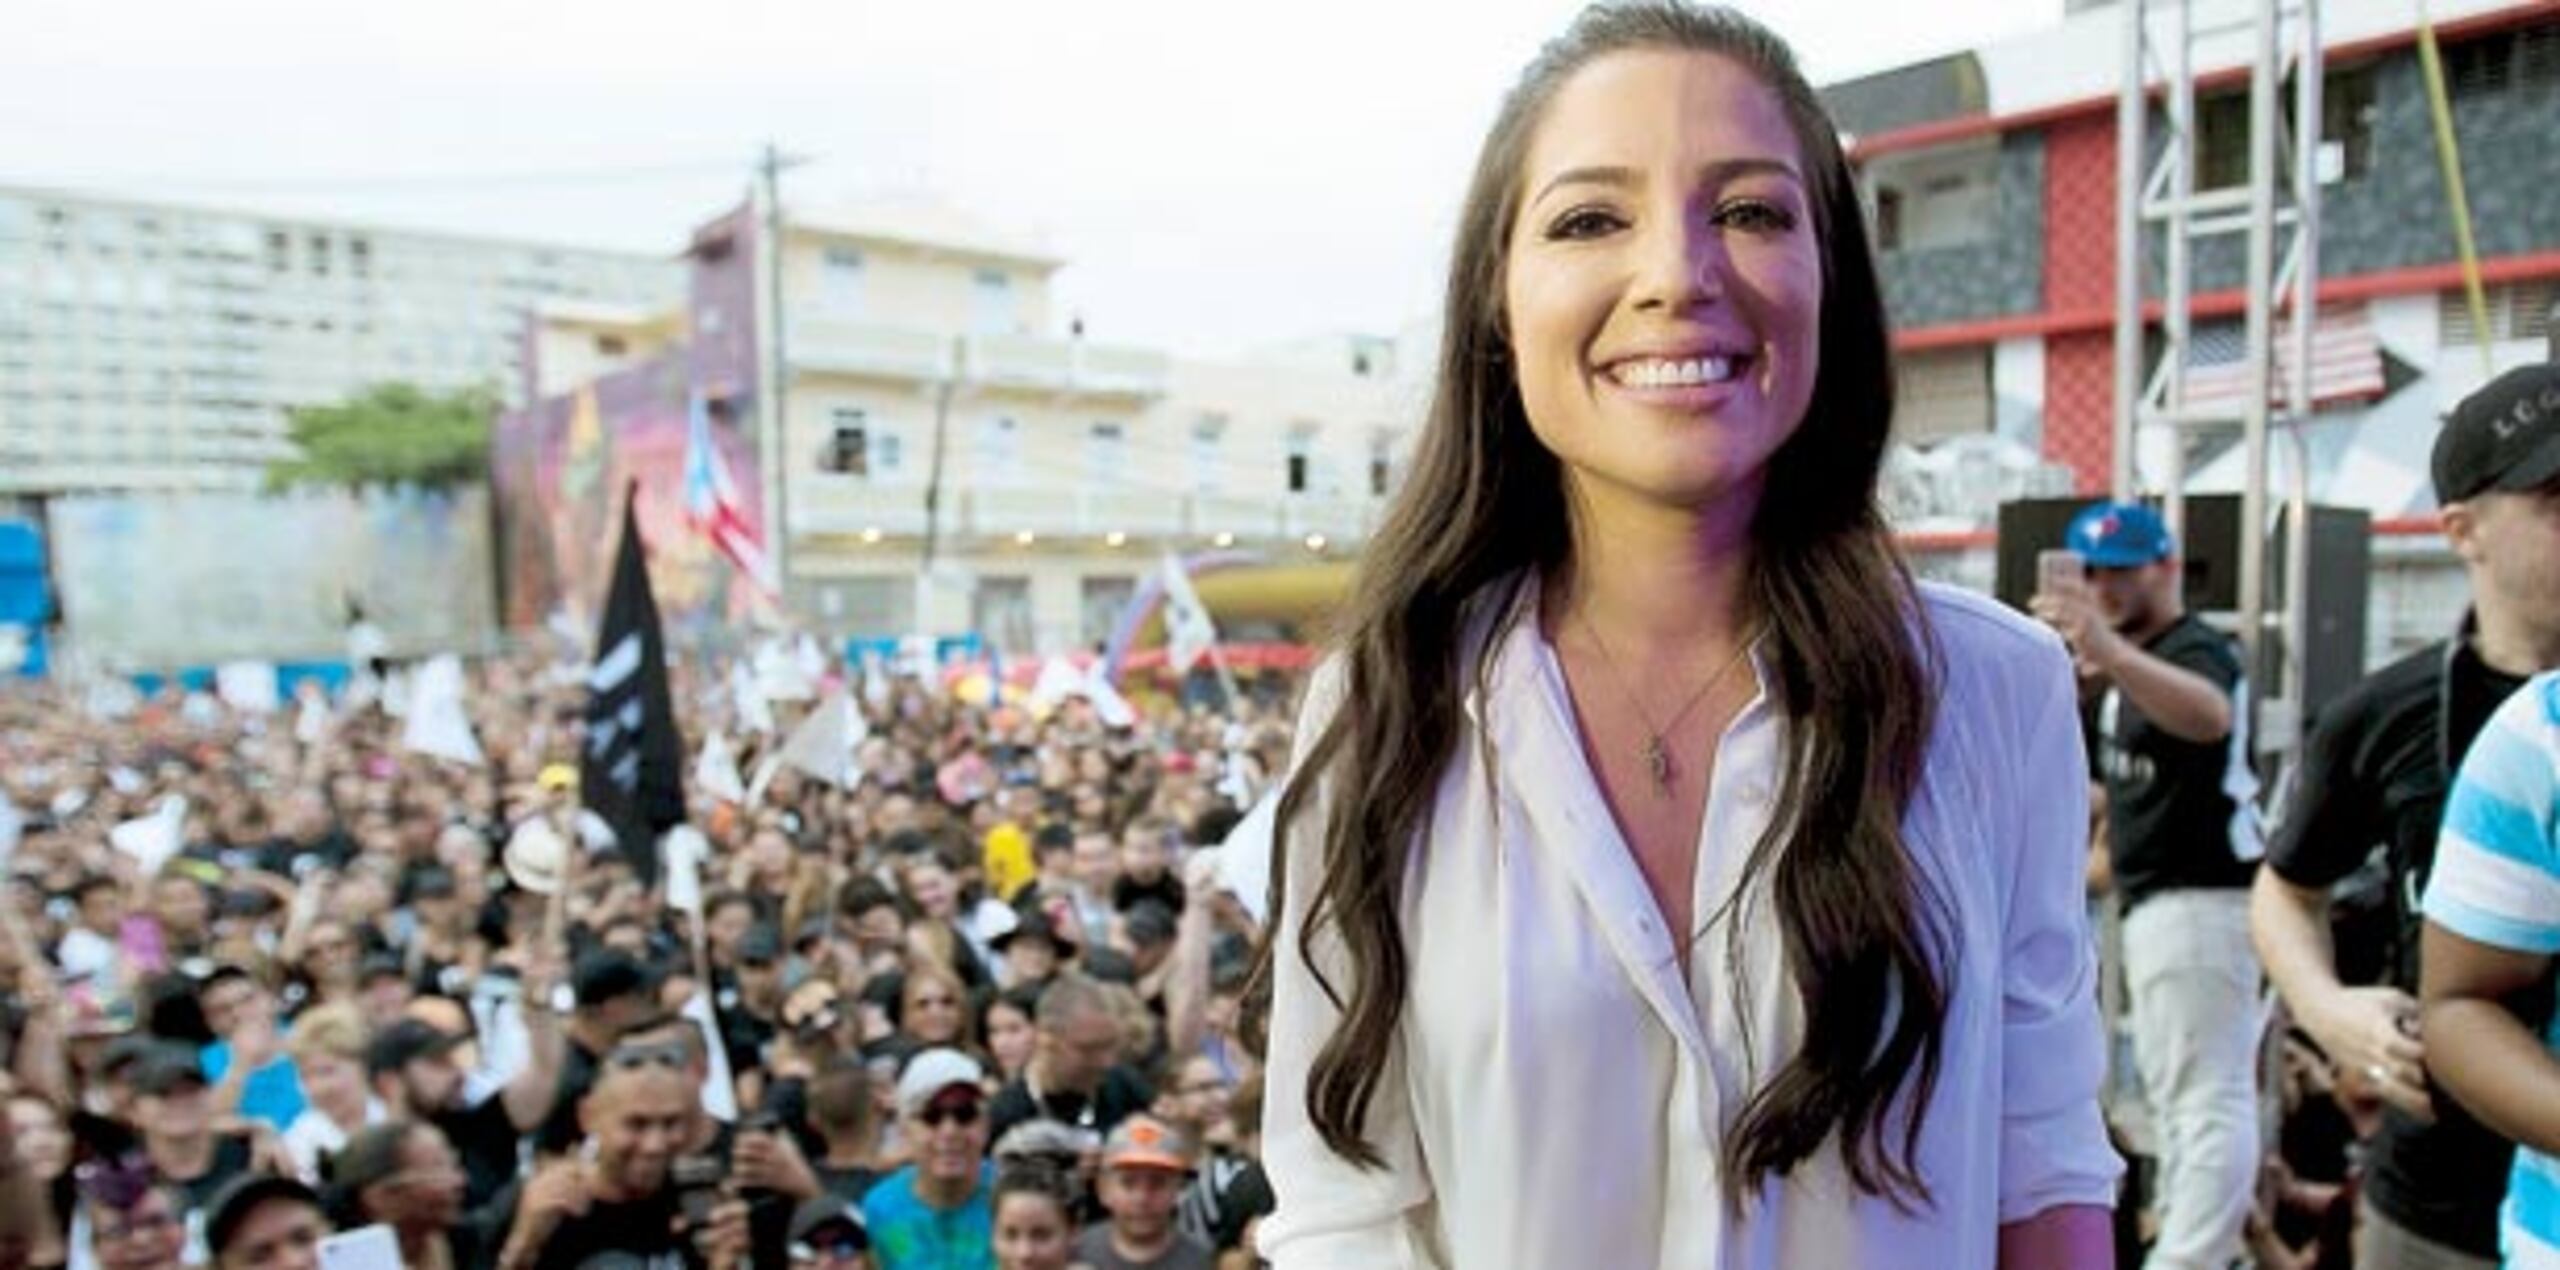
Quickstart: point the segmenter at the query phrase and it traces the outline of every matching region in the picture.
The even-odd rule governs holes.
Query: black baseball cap
[[[2431,471],[2439,504],[2460,502],[2491,489],[2513,492],[2532,489],[2560,476],[2560,363],[2544,363],[2512,369],[2457,403],[2439,433],[2431,456]]]
[[[784,953],[779,932],[771,923],[759,922],[748,929],[738,945],[737,956],[743,964],[768,964],[779,960]]]
[[[189,1085],[199,1089],[211,1087],[198,1057],[191,1047],[175,1042],[160,1042],[135,1062],[131,1080],[137,1093],[148,1096],[165,1096]]]
[[[831,1194],[820,1196],[805,1202],[794,1212],[788,1231],[789,1242],[807,1245],[849,1243],[858,1251],[867,1251],[870,1246],[865,1223],[859,1208],[840,1197]]]
[[[579,959],[573,970],[574,1003],[580,1008],[594,1008],[616,1000],[647,995],[655,990],[658,981],[643,962],[625,952],[609,948],[593,952]]]
[[[217,1194],[207,1210],[205,1233],[207,1248],[218,1258],[228,1247],[253,1211],[263,1204],[280,1201],[299,1203],[325,1213],[325,1206],[317,1192],[299,1180],[285,1176],[261,1173],[250,1175],[229,1185]]]
[[[368,1074],[377,1074],[398,1071],[414,1060],[442,1056],[463,1043],[464,1038],[444,1031],[420,1019],[402,1018],[376,1033],[368,1044],[366,1056]]]

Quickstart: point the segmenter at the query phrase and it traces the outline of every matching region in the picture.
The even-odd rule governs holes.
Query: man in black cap
[[[810,1267],[816,1270],[865,1270],[869,1265],[869,1240],[858,1204],[831,1194],[807,1201],[794,1212],[789,1231],[789,1256],[793,1267]]]
[[[135,1093],[134,1120],[141,1137],[142,1150],[156,1176],[179,1189],[190,1212],[205,1208],[226,1184],[263,1163],[277,1171],[286,1171],[281,1149],[269,1150],[264,1161],[251,1134],[218,1132],[212,1091],[192,1049],[182,1043],[163,1042],[136,1062],[132,1078]]]
[[[625,952],[605,948],[578,959],[573,973],[574,1009],[569,1021],[556,1098],[535,1139],[538,1153],[557,1157],[574,1149],[583,1136],[576,1107],[593,1084],[598,1062],[630,1028],[660,1015],[656,1000],[659,978],[645,962]],[[548,993],[525,993],[523,1009],[528,1022],[547,1011]]]
[[[2363,1187],[2364,1266],[2494,1266],[2498,1256],[2498,1216],[2514,1149],[2431,1084],[2417,1022],[2419,904],[2452,776],[2492,710],[2532,673],[2560,665],[2560,364],[2513,370],[2458,404],[2437,438],[2431,466],[2445,534],[2469,577],[2472,605],[2457,633],[2379,670],[2326,706],[2308,738],[2300,780],[2255,882],[2252,909],[2254,941],[2293,1017],[2334,1064],[2342,1084],[2380,1098],[2385,1108]],[[2338,908],[2370,911],[2372,939],[2334,939]]]
[[[996,935],[989,944],[1002,960],[999,979],[1006,987],[1044,987],[1056,974],[1065,951],[1055,920],[1045,906],[1030,896],[1016,908],[1017,922],[1012,928]]]
[[[289,1177],[259,1174],[230,1184],[209,1206],[205,1226],[206,1242],[217,1270],[318,1270],[320,1243],[333,1232],[318,1194],[305,1184]]]
[[[731,1069],[750,1085],[746,1097],[750,1102],[760,1099],[766,1048],[776,1036],[778,1015],[784,993],[783,968],[785,953],[778,931],[771,923],[757,922],[735,945],[734,983],[720,987],[714,997],[715,1012]]]

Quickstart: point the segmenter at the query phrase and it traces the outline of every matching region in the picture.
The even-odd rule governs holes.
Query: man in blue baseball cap
[[[2106,807],[2109,862],[2124,914],[2122,929],[2135,1061],[2157,1128],[2159,1232],[2148,1265],[2222,1267],[2241,1257],[2259,1157],[2255,1085],[2259,967],[2250,936],[2248,897],[2261,845],[2248,743],[2246,676],[2232,641],[2184,610],[2180,592],[2181,562],[2172,533],[2157,512],[2141,504],[2101,502],[2083,510],[2069,525],[2065,542],[2087,565],[2086,580],[2055,579],[2033,602],[2034,612],[2064,636],[2084,675],[2104,684],[2096,738],[2099,781],[2093,799]]]

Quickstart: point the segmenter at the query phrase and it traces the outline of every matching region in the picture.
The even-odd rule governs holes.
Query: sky
[[[1543,41],[1568,24],[1577,0],[1309,0],[1253,7],[1225,0],[841,1],[485,0],[8,0],[10,37],[0,41],[0,181],[673,255],[692,226],[740,199],[767,141],[806,161],[784,179],[790,203],[933,200],[1047,245],[1069,261],[1055,283],[1055,324],[1080,316],[1090,336],[1215,357],[1334,331],[1397,333],[1433,308],[1463,179],[1502,92]],[[1816,82],[1845,79],[2057,23],[2062,0],[1793,0],[1743,5],[1790,40]]]

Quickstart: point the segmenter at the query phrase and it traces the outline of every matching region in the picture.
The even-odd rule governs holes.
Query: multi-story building
[[[1974,433],[2007,437],[2070,469],[2081,491],[2104,489],[2112,464],[2118,105],[2124,13],[2109,3],[2076,3],[2061,24],[2005,42],[1826,88],[1869,197],[1904,378],[1899,431],[1913,445]],[[2465,300],[2410,7],[2398,0],[2326,0],[2322,7],[2326,70],[2321,128],[2320,315],[2315,329],[2314,497],[2391,516],[2432,507],[2425,462],[2441,413],[2482,381],[2496,370],[2545,356],[2560,275],[2560,199],[2552,195],[2551,123],[2560,117],[2560,6],[2504,0],[2437,0],[2434,12],[2488,302],[2488,327],[2474,323]],[[2200,43],[2195,147],[2198,191],[2239,184],[2247,174],[2246,5],[2242,0],[2197,0],[2195,27],[2229,29]],[[2211,373],[2238,360],[2243,239],[2238,234],[2201,244],[2193,268],[2199,320],[2193,340],[2190,391],[2241,392],[2237,376]],[[2190,489],[2231,490],[2241,478],[2229,438],[2197,437],[2189,449]]]
[[[338,400],[375,383],[398,380],[442,391],[480,385],[513,400],[522,382],[524,317],[538,302],[568,300],[664,308],[682,295],[682,270],[671,259],[32,189],[0,187],[0,494],[254,487],[269,462],[289,454],[286,409]]]
[[[1386,378],[1393,359],[1350,339],[1329,359],[1320,343],[1266,363],[1200,364],[1088,337],[1050,301],[1060,258],[937,209],[875,207],[848,211],[792,210],[780,254],[786,405],[775,473],[797,607],[859,627],[889,632],[970,630],[1013,650],[1085,648],[1101,641],[1162,553],[1223,548],[1288,558],[1339,554],[1358,544],[1376,518],[1402,422]],[[934,537],[934,568],[917,584],[927,533]],[[939,449],[941,497],[928,509]]]
[[[942,207],[877,204],[851,208],[787,207],[775,260],[778,289],[764,288],[763,219],[744,207],[700,227],[688,250],[693,279],[681,350],[661,363],[630,364],[665,327],[641,315],[548,310],[533,331],[535,407],[502,424],[501,448],[525,447],[506,467],[518,476],[558,470],[584,499],[623,485],[581,476],[574,453],[611,450],[603,469],[640,480],[643,520],[682,533],[673,515],[686,399],[701,397],[714,434],[783,563],[788,608],[825,629],[858,636],[978,633],[1005,651],[1062,651],[1101,643],[1167,552],[1281,562],[1347,558],[1377,522],[1414,418],[1390,340],[1353,336],[1309,340],[1231,363],[1180,361],[1163,351],[1091,338],[1052,302],[1058,255]],[[658,561],[678,594],[712,600],[720,591],[690,576],[721,571],[705,553],[686,546]],[[545,565],[535,551],[510,570],[572,594],[594,585],[592,563]],[[549,488],[509,494],[520,523],[553,520],[562,497]],[[582,529],[558,532],[550,559],[578,557]],[[548,607],[547,595],[512,605],[519,621]],[[757,395],[780,372],[779,416]]]

